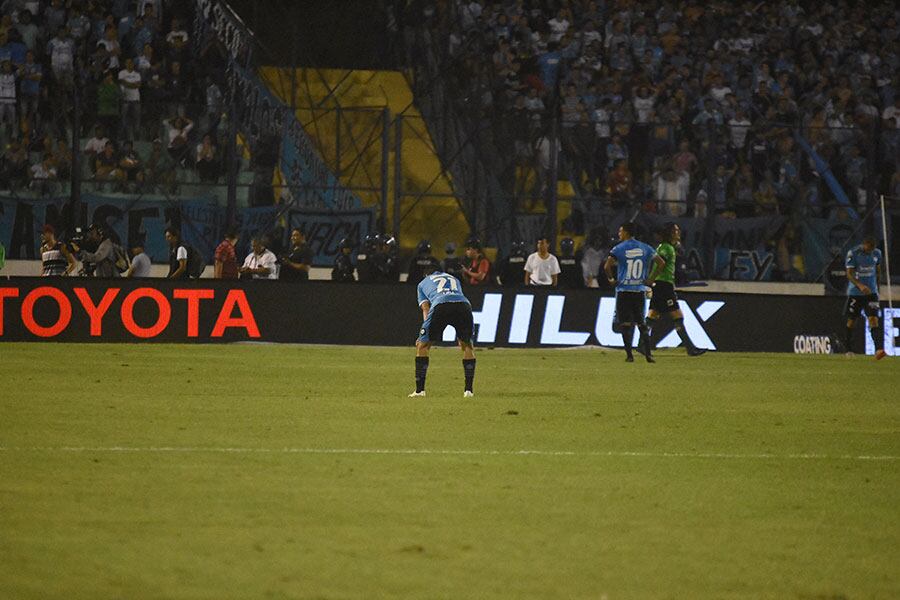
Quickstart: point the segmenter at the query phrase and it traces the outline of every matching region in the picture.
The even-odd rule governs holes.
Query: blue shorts
[[[434,341],[441,341],[443,332],[448,325],[452,325],[456,330],[456,338],[471,345],[474,326],[472,311],[469,304],[462,302],[446,302],[432,307],[420,329],[417,341],[423,343],[430,343]]]

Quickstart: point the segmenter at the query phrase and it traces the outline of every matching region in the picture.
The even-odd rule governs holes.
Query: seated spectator
[[[85,143],[84,151],[87,160],[93,165],[94,158],[98,155],[103,152],[107,144],[110,140],[106,137],[105,128],[100,123],[94,127],[94,135]]]
[[[205,134],[201,143],[196,146],[196,168],[201,181],[214,183],[218,179],[220,168],[220,159],[218,153],[218,147],[213,141],[211,134]]]
[[[45,154],[42,161],[30,167],[30,171],[31,183],[29,187],[33,190],[39,191],[46,196],[56,190],[51,184],[57,180],[57,170],[53,158],[51,154]]]
[[[120,154],[119,167],[124,175],[124,179],[129,182],[139,182],[143,181],[142,162],[140,157],[134,148],[133,142],[127,141],[122,144],[124,145]]]
[[[170,157],[175,161],[183,166],[186,156],[189,140],[189,135],[193,128],[193,122],[186,117],[181,116],[177,116],[164,122],[168,141],[167,149]]]
[[[103,151],[94,158],[94,170],[95,178],[99,181],[108,181],[121,182],[125,180],[125,174],[119,165],[119,158],[116,154],[115,149],[112,143],[108,141],[105,146]]]
[[[242,276],[256,280],[261,279],[267,279],[272,280],[277,279],[277,259],[275,255],[267,249],[267,241],[262,237],[254,237],[251,243],[252,251],[246,258],[239,272]]]
[[[143,179],[145,182],[167,186],[172,186],[175,182],[175,164],[168,152],[164,151],[161,139],[155,139],[152,144],[151,152],[146,161],[143,172]]]

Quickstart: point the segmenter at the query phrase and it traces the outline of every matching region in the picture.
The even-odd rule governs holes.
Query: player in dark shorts
[[[471,304],[462,292],[460,280],[445,272],[436,271],[426,275],[418,285],[417,290],[419,305],[422,310],[423,321],[416,344],[415,375],[416,390],[408,397],[425,397],[425,383],[429,361],[429,352],[432,342],[441,339],[444,330],[449,324],[455,328],[458,344],[463,353],[463,366],[465,382],[464,398],[474,397],[473,388],[476,361],[472,339],[474,326]]]
[[[864,312],[867,316],[874,346],[876,360],[880,360],[886,356],[884,348],[884,332],[879,320],[879,312],[878,283],[882,258],[881,250],[876,247],[875,237],[867,236],[860,245],[850,250],[847,254],[845,264],[847,271],[848,287],[844,315],[847,319],[845,342],[847,355],[852,354],[852,331],[859,316]]]
[[[669,223],[662,232],[662,241],[656,249],[656,254],[665,261],[665,266],[661,267],[654,265],[651,276],[654,280],[652,287],[652,294],[647,318],[651,328],[657,323],[663,314],[669,314],[674,323],[675,330],[686,349],[688,356],[699,356],[707,351],[695,347],[686,332],[684,327],[683,314],[679,307],[677,295],[675,289],[676,246],[680,241],[681,232],[679,226],[674,223]]]
[[[609,283],[616,286],[616,309],[615,322],[621,332],[626,353],[626,362],[633,362],[632,346],[635,328],[640,331],[640,346],[648,363],[656,362],[652,359],[649,337],[644,318],[644,299],[648,284],[652,284],[651,265],[656,264],[661,267],[664,263],[656,254],[653,248],[634,238],[635,224],[630,222],[622,225],[618,232],[620,243],[612,248],[604,266]]]

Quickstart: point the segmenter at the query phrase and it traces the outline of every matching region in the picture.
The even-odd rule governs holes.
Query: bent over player
[[[655,275],[650,272],[653,263],[660,269],[665,266],[665,261],[659,257],[651,247],[644,243],[634,239],[635,224],[630,222],[622,225],[618,232],[620,242],[611,250],[604,267],[609,283],[615,285],[616,295],[615,323],[619,326],[624,342],[627,362],[633,362],[632,343],[635,326],[641,331],[639,344],[647,362],[655,362],[651,355],[650,341],[644,318],[644,298],[647,286],[653,283]],[[613,277],[613,269],[617,265],[617,276]]]
[[[848,354],[852,354],[852,332],[858,317],[863,311],[867,315],[872,338],[876,349],[875,360],[883,359],[886,354],[883,348],[884,334],[879,322],[878,277],[883,254],[877,249],[874,237],[867,236],[860,245],[850,250],[846,257],[846,264],[848,284],[847,299],[844,313],[847,319],[845,338],[845,343]]]
[[[652,269],[651,280],[655,279],[652,285],[652,294],[647,319],[650,327],[659,320],[662,314],[669,314],[674,323],[675,330],[685,347],[689,356],[697,356],[703,354],[705,350],[696,348],[688,336],[684,327],[684,316],[679,306],[675,286],[676,251],[675,247],[679,243],[681,234],[680,227],[674,223],[670,223],[665,228],[662,235],[663,239],[656,249],[656,255],[664,261],[665,266],[660,267],[655,263]]]
[[[424,397],[426,376],[429,362],[429,350],[433,339],[440,339],[445,328],[450,324],[455,328],[458,343],[463,353],[463,365],[465,381],[464,397],[473,397],[473,386],[476,362],[472,340],[473,330],[473,317],[470,303],[461,290],[460,281],[452,275],[438,271],[424,277],[417,287],[418,301],[423,317],[423,323],[416,343],[415,376],[416,389],[408,397]]]

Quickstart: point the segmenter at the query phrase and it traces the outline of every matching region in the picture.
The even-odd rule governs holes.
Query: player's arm
[[[656,278],[662,271],[666,267],[666,262],[659,254],[655,254],[653,258],[653,262],[650,275],[645,282],[645,285],[650,286],[653,284]]]
[[[871,293],[871,289],[856,278],[855,268],[847,266],[847,279],[858,289],[862,292],[863,295],[867,295]]]
[[[604,271],[607,275],[607,279],[610,284],[614,284],[615,280],[614,269],[617,263],[616,259],[613,255],[609,255],[606,260],[604,264]]]
[[[420,308],[422,309],[422,316],[424,322],[427,317],[431,307],[430,303],[426,300],[420,304]]]

